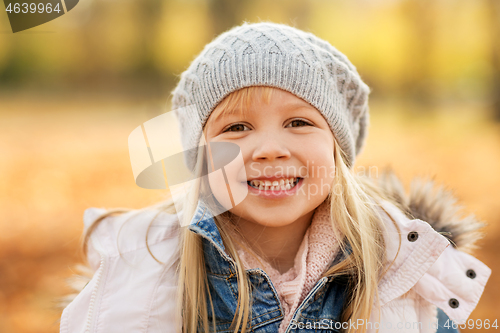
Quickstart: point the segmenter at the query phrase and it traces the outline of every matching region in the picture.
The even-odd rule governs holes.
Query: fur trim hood
[[[474,215],[464,215],[463,207],[457,203],[457,200],[450,190],[441,185],[436,185],[433,180],[426,180],[419,178],[414,178],[411,183],[410,189],[408,193],[405,190],[400,179],[391,171],[386,171],[375,181],[390,201],[394,204],[410,219],[419,219],[428,223],[439,233],[448,238],[453,247],[464,252],[470,252],[477,248],[476,242],[483,237],[483,233],[479,231],[486,224],[476,219]]]

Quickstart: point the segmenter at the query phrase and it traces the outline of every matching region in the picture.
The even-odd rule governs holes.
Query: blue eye
[[[236,124],[232,125],[223,130],[223,132],[239,132],[244,131],[249,128],[243,124]]]

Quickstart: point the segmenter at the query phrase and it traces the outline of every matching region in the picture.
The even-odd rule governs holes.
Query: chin
[[[284,227],[291,225],[296,220],[286,221],[282,221],[284,220],[279,221],[273,220],[274,221],[268,220],[266,221],[255,221],[255,223],[257,223],[260,225],[271,228]]]
[[[287,226],[292,224],[299,219],[300,215],[298,214],[287,214],[287,216],[283,216],[282,209],[281,212],[277,212],[276,214],[259,212],[258,216],[250,216],[242,217],[247,220],[262,226],[271,227],[282,227]]]

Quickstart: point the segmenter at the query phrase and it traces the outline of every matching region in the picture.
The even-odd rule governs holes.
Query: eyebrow
[[[317,111],[316,107],[315,107],[309,103],[301,99],[298,101],[294,101],[283,104],[281,105],[284,107],[288,109],[292,109],[293,110],[301,108]],[[244,117],[245,117],[247,112],[250,112],[247,110],[245,110],[239,107],[235,108],[221,112],[219,112],[213,119],[213,121],[217,121],[221,119],[223,117],[227,115],[240,115]]]
[[[283,107],[294,110],[297,109],[304,109],[312,111],[318,111],[316,107],[307,102],[303,101],[294,101],[294,102],[286,104],[283,104]]]
[[[295,100],[291,102],[289,102],[283,105],[292,106],[312,106],[311,104],[303,100],[299,97],[298,100]]]
[[[245,111],[240,108],[233,108],[235,109],[227,110],[218,113],[213,120],[213,121],[217,121],[221,119],[223,117],[229,115],[241,115],[245,116],[246,112],[248,112],[249,111]]]

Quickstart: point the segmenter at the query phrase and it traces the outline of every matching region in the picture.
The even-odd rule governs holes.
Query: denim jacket
[[[207,209],[199,205],[190,225],[190,230],[202,236],[202,242],[205,255],[205,262],[210,294],[212,298],[215,314],[217,332],[234,332],[229,328],[236,311],[238,292],[238,288],[234,260],[227,255],[219,232],[216,226],[212,215]],[[323,277],[316,284],[296,310],[285,332],[339,332],[341,328],[347,328],[347,323],[342,323],[340,318],[349,293],[347,279],[339,278]],[[267,274],[262,269],[249,269],[247,273],[252,291],[251,320],[249,324],[249,332],[277,332],[284,315],[277,292]],[[439,319],[437,333],[446,332],[457,332],[451,327],[447,328],[443,326],[449,318],[440,308],[437,314]],[[346,254],[340,252],[331,264],[331,266],[344,259]],[[209,306],[209,319],[213,319],[213,314]]]
[[[209,289],[214,306],[217,332],[233,332],[230,326],[236,310],[238,290],[235,267],[235,262],[227,255],[219,232],[209,211],[199,205],[190,228],[191,230],[203,237],[203,245]],[[323,328],[314,332],[331,332],[330,326],[334,327],[335,323],[339,322],[342,311],[347,295],[346,280],[323,277],[319,281],[304,300],[295,313],[287,331],[302,332],[293,328],[315,322],[321,323]],[[249,269],[247,273],[252,290],[252,306],[251,321],[249,325],[250,332],[277,332],[284,315],[277,292],[267,274],[262,269]],[[343,256],[339,254],[332,265],[341,260]],[[209,306],[209,319],[212,319],[213,315]]]

